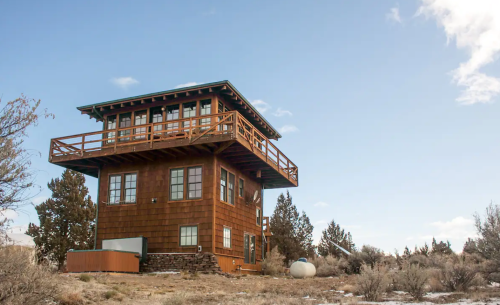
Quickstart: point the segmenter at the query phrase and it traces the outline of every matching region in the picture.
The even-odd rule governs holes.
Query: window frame
[[[240,177],[238,181],[238,197],[240,198],[244,198],[244,187],[245,181],[244,179]]]
[[[184,167],[173,167],[168,169],[168,190],[169,196],[168,194],[169,202],[171,202],[184,201],[186,197],[186,168]],[[182,170],[183,172],[182,185],[182,198],[178,199],[172,199],[172,171],[174,170]],[[178,185],[180,184],[175,184]]]
[[[236,190],[236,185],[233,186],[233,200],[233,204],[229,202],[229,181],[230,175],[234,175],[234,184],[236,184],[236,175],[225,167],[224,166],[220,166],[220,170],[219,171],[220,175],[219,184],[219,201],[233,207],[237,206],[236,205],[236,196],[235,194]],[[226,179],[226,185],[224,189],[226,190],[226,195],[224,199],[220,196],[222,196],[222,188],[223,190],[222,183],[222,170],[226,171],[227,174]]]
[[[199,244],[199,231],[198,224],[182,224],[184,225],[179,225],[178,231],[179,233],[178,238],[178,243],[179,247],[185,248],[190,247],[197,247]],[[196,227],[196,244],[184,245],[182,245],[182,228],[185,227],[185,228],[189,227],[191,228]],[[194,235],[191,235],[191,239],[193,236]]]
[[[228,226],[223,226],[223,248],[228,249],[232,249],[232,228]],[[226,246],[226,241],[227,239],[225,235],[226,230],[229,230],[229,247]]]
[[[262,224],[262,212],[260,208],[261,207],[256,207],[256,225],[260,227]]]
[[[234,206],[235,205],[236,195],[235,197],[236,186],[235,188],[236,180],[236,175],[230,172],[228,172],[228,180],[227,187],[228,193],[227,191],[228,198],[227,196],[228,202],[228,203]],[[230,188],[231,184],[231,177],[232,179],[232,189]]]
[[[244,232],[243,244],[244,242],[243,248],[244,256],[243,254],[244,263],[247,264],[256,264],[256,244],[257,240],[256,239],[256,235],[248,232]],[[252,257],[252,251],[251,247],[252,239],[254,240],[253,256],[253,260]],[[245,240],[248,235],[248,245]],[[247,253],[248,255],[248,263],[247,260]]]
[[[201,165],[197,165],[199,166],[190,166],[185,169],[187,169],[186,182],[186,188],[187,200],[191,200],[202,199],[203,197],[203,166]],[[200,178],[201,178],[199,184],[200,182],[201,187],[200,192],[200,196],[198,197],[190,197],[190,193],[189,195],[190,190],[190,186],[189,177],[190,179],[189,170],[192,169],[198,169],[198,167],[201,171]],[[196,185],[199,182],[193,182],[195,183],[191,183]],[[196,190],[195,188],[195,192],[196,194]]]
[[[106,206],[108,207],[128,205],[134,205],[138,203],[139,183],[139,171],[127,171],[125,172],[109,173],[107,181],[107,197]],[[125,175],[129,175],[132,174],[136,174],[135,187],[135,202],[125,202]],[[119,203],[110,203],[110,188],[111,180],[110,180],[112,176],[120,176],[121,181],[120,184],[120,199]]]

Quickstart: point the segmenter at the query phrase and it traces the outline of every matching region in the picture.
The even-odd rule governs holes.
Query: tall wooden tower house
[[[260,263],[265,256],[271,236],[268,217],[263,216],[263,189],[297,187],[298,183],[298,167],[270,141],[282,137],[269,123],[235,88],[228,80],[83,106],[76,109],[93,119],[103,122],[103,129],[99,131],[51,139],[49,162],[98,178],[98,204],[96,248],[101,249],[103,240],[143,236],[148,238],[148,253],[183,253],[210,252],[216,255],[223,271],[230,272],[237,269],[260,270]]]

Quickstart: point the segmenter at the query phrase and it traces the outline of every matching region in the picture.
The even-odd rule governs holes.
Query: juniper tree
[[[313,228],[308,217],[305,212],[299,214],[295,205],[292,203],[292,198],[287,190],[286,197],[281,193],[278,198],[276,207],[270,220],[270,227],[272,234],[271,242],[273,247],[277,246],[280,253],[284,254],[286,263],[304,256],[312,256],[315,252],[312,235]]]
[[[349,252],[355,251],[355,244],[353,243],[351,234],[343,229],[337,224],[332,220],[326,229],[322,231],[322,236],[319,243],[318,248],[318,253],[322,256],[332,255],[338,257],[344,256],[346,254],[336,246],[337,245],[343,248]]]
[[[433,236],[433,239],[431,247],[431,254],[435,254],[448,255],[453,253],[453,251],[451,248],[451,244],[448,240],[446,243],[444,241],[440,241],[438,244],[436,240]]]
[[[88,189],[85,185],[85,178],[83,174],[68,169],[63,172],[61,179],[57,178],[48,183],[48,187],[52,192],[52,197],[35,207],[39,218],[40,226],[30,223],[26,234],[33,237],[40,258],[49,260],[57,264],[60,270],[64,264],[66,258],[66,254],[70,249],[81,250],[93,248],[94,241],[95,215],[96,208],[89,195]]]

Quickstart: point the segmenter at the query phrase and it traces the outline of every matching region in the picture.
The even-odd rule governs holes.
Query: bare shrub
[[[285,256],[284,256],[278,251],[278,247],[274,247],[267,255],[266,257],[261,264],[263,273],[266,275],[277,275],[283,273],[284,273],[284,262]]]
[[[429,278],[428,282],[429,290],[429,291],[434,292],[444,292],[447,290],[446,289],[441,282],[441,270],[436,268],[430,268],[432,269],[427,269],[427,271]]]
[[[374,269],[366,265],[362,265],[361,272],[357,279],[357,291],[363,296],[365,300],[370,301],[380,301],[382,294],[386,289],[388,285],[387,270],[382,266],[376,266]]]
[[[424,268],[429,267],[431,264],[430,258],[426,256],[421,254],[416,254],[418,255],[413,255],[408,259],[408,263],[412,265],[417,265]],[[403,268],[407,267],[404,264]]]
[[[56,276],[52,273],[48,267],[36,264],[34,252],[30,249],[23,247],[10,246],[8,247],[0,247],[0,304],[10,304],[14,305],[21,304],[40,304],[55,299],[58,293],[57,289]]]
[[[105,292],[104,296],[106,299],[110,299],[114,297],[118,294],[118,292],[114,290],[110,290],[110,291]]]
[[[84,300],[83,299],[79,293],[73,292],[74,293],[63,294],[59,296],[58,300],[60,305],[77,305],[84,304]]]
[[[343,274],[348,267],[348,264],[346,260],[342,258],[337,258],[331,255],[324,257],[320,257],[316,259],[314,263],[317,269],[316,274],[318,277],[322,277],[337,276]]]
[[[407,264],[399,274],[400,283],[404,291],[411,295],[415,299],[420,301],[425,294],[425,287],[428,281],[429,277],[425,269],[424,269],[417,264]]]
[[[363,245],[362,249],[361,250],[361,257],[363,260],[365,264],[370,265],[373,269],[376,264],[377,264],[382,261],[383,256],[384,258],[384,253],[382,250],[372,246],[368,245]]]
[[[441,276],[440,280],[442,285],[450,291],[467,291],[473,284],[474,279],[477,273],[477,267],[471,264],[468,264],[462,260],[460,260],[453,262],[448,262],[445,266],[441,271]]]

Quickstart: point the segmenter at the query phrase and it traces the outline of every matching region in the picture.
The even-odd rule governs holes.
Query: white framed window
[[[256,208],[256,224],[259,226],[261,226],[261,212],[260,208]]]
[[[109,180],[109,195],[108,204],[112,205],[116,204],[120,204],[121,196],[121,175],[110,175]]]
[[[188,168],[188,199],[197,199],[202,198],[202,168],[203,167],[200,166],[196,167],[192,167]]]
[[[184,168],[180,168],[178,169],[171,169],[170,172],[170,200],[183,200],[184,198]]]
[[[227,227],[224,227],[223,234],[223,247],[226,248],[230,248],[232,247],[231,242],[231,228]]]
[[[181,226],[180,229],[180,246],[197,246],[198,242],[198,233],[197,226]]]
[[[136,172],[131,174],[125,174],[125,186],[124,190],[125,194],[125,203],[135,203],[136,201],[136,194],[137,180],[137,176]]]

